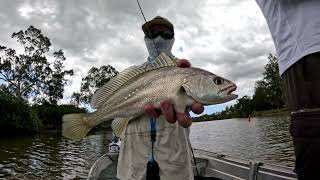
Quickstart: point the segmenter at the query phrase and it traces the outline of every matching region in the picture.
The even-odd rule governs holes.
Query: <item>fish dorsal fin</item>
[[[92,97],[90,103],[92,108],[98,108],[110,97],[111,97],[114,92],[119,89],[130,80],[133,78],[138,76],[146,72],[165,67],[173,66],[177,66],[175,60],[171,58],[164,53],[161,53],[156,59],[153,63],[149,63],[148,66],[144,67],[140,66],[132,66],[119,73],[118,75],[113,78],[99,89],[98,89]]]

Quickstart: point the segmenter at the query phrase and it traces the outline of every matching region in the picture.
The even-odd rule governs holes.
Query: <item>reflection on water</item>
[[[80,141],[75,142],[61,137],[61,133],[50,133],[32,137],[4,139],[0,139],[0,179],[14,176],[23,179],[35,179],[39,178],[44,179],[85,179],[89,170],[96,159],[106,152],[112,136],[110,132],[103,131],[90,136]],[[190,137],[194,148],[202,149],[242,158],[243,159],[254,159],[266,162],[292,166],[294,161],[293,147],[290,135],[288,134],[289,119],[285,117],[278,118],[252,118],[250,122],[245,119],[234,119],[208,122],[194,123],[191,129]]]
[[[194,123],[191,129],[190,137],[194,148],[202,149],[245,159],[252,159],[269,163],[274,163],[289,166],[294,166],[294,153],[292,140],[289,131],[289,123],[290,121],[288,117],[281,117],[253,118],[252,117],[250,122],[246,119],[232,119],[228,120]]]
[[[38,178],[45,179],[71,179],[75,178],[84,179],[87,175],[91,166],[98,157],[107,152],[107,148],[111,138],[111,132],[101,133],[98,135],[92,135],[80,141],[72,141],[61,137],[61,133],[50,133],[43,135],[32,137],[9,139],[0,139],[0,178],[13,176],[25,179],[34,179]]]

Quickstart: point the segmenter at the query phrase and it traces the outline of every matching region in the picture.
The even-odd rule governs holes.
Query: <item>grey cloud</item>
[[[25,29],[30,25],[40,28],[46,36],[50,38],[53,50],[62,49],[67,57],[66,68],[73,68],[75,72],[74,83],[78,83],[91,67],[109,64],[121,70],[129,66],[143,63],[147,57],[147,51],[143,40],[144,36],[141,27],[144,21],[135,0],[96,0],[92,1],[82,0],[56,1],[39,0],[25,1],[12,0],[1,2],[0,13],[0,19],[3,24],[0,28],[0,44],[11,46],[17,45],[10,38],[12,33],[21,29]],[[215,22],[214,18],[222,19],[226,17],[224,10],[244,5],[252,1],[223,0],[217,1],[193,1],[189,0],[179,1],[172,1],[166,0],[156,1],[140,0],[145,15],[148,20],[158,15],[168,18],[174,24],[176,39],[181,40],[183,44],[175,44],[174,48],[188,57],[194,66],[204,68],[208,66],[214,67],[220,74],[240,83],[245,88],[240,88],[242,93],[253,91],[248,87],[254,85],[254,80],[260,78],[269,52],[274,52],[273,45],[265,21],[261,20],[262,14],[257,19],[255,14],[244,15],[238,28],[227,21]],[[18,10],[27,4],[35,10],[28,13],[29,17],[23,17]],[[66,87],[67,97],[78,85],[74,84],[70,87]],[[208,18],[208,13],[222,10],[220,14]]]

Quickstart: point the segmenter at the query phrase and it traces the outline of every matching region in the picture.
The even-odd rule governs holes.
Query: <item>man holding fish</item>
[[[144,108],[147,115],[144,115],[129,123],[123,137],[123,144],[118,161],[118,166],[117,177],[120,179],[131,179],[135,176],[137,180],[146,178],[146,163],[148,160],[150,148],[149,121],[150,117],[159,118],[156,122],[157,130],[157,138],[155,148],[155,158],[160,166],[160,175],[161,179],[193,179],[191,146],[189,139],[189,130],[188,128],[192,122],[190,117],[185,111],[181,113],[176,113],[170,99],[166,99],[161,101],[160,108],[155,108],[153,104],[146,104]],[[142,28],[145,35],[145,43],[149,53],[148,60],[143,66],[146,66],[153,63],[159,55],[159,52],[163,52],[170,57],[176,59],[172,54],[171,50],[174,43],[174,27],[168,20],[158,16],[143,25]],[[193,110],[196,113],[203,113],[203,105],[199,103],[194,103]],[[186,68],[190,67],[190,63],[186,60],[178,60],[177,62],[179,67]],[[136,146],[136,148],[131,148],[132,146]],[[159,115],[163,113],[163,117]],[[179,123],[175,123],[177,119]],[[142,131],[141,127],[145,127]]]
[[[236,89],[236,85],[230,81],[207,71],[197,68],[193,68],[187,60],[180,60],[174,57],[171,52],[174,41],[174,26],[166,19],[158,16],[142,26],[145,36],[145,41],[149,54],[148,61],[141,66],[132,66],[120,73],[97,91],[92,97],[90,105],[98,110],[89,114],[72,114],[63,116],[63,136],[76,140],[82,138],[95,126],[104,121],[113,120],[112,127],[114,131],[122,140],[118,162],[117,177],[122,180],[140,180],[155,176],[163,180],[194,179],[193,168],[192,148],[189,138],[189,128],[192,122],[188,110],[200,115],[203,111],[203,105],[211,105],[226,102],[234,99],[238,96],[231,93]],[[156,170],[149,167],[149,160],[157,162]]]

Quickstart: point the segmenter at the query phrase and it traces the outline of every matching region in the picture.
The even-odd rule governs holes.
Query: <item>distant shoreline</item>
[[[288,116],[290,115],[288,110],[286,109],[288,108],[283,108],[279,109],[274,109],[262,111],[254,111],[251,116],[252,117],[270,116],[283,116],[287,115]]]
[[[280,109],[275,109],[260,111],[253,111],[250,117],[262,117],[279,116],[289,116],[289,112],[288,112],[287,108],[282,108]],[[197,117],[193,117],[192,120],[194,122],[200,122],[211,121],[224,120],[229,119],[238,118],[240,117],[232,117],[224,119],[213,119],[215,118],[207,119],[202,119]]]

